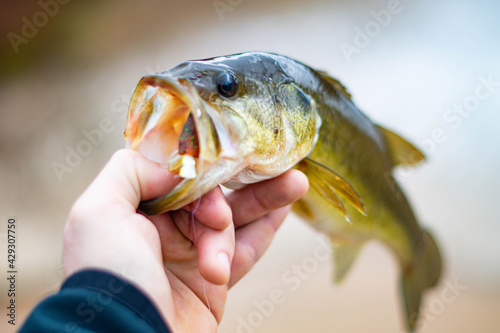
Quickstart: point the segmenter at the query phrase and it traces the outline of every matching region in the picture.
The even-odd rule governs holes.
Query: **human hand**
[[[67,276],[84,268],[97,268],[109,271],[134,283],[153,301],[174,332],[208,332],[216,329],[222,317],[228,289],[241,279],[263,254],[290,209],[290,204],[304,195],[307,190],[307,178],[299,171],[291,170],[276,178],[252,185],[231,193],[226,198],[219,186],[202,197],[200,202],[188,205],[182,209],[153,216],[147,216],[137,212],[138,202],[167,194],[178,182],[178,178],[157,164],[130,150],[121,150],[115,154],[94,181],[75,203],[70,213],[65,230],[63,259]],[[197,205],[193,220],[191,213]]]

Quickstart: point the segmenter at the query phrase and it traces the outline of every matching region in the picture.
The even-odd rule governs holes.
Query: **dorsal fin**
[[[415,165],[420,162],[425,160],[425,155],[413,145],[401,137],[397,134],[378,125],[376,125],[383,135],[388,148],[391,160],[394,166],[399,165]]]
[[[336,79],[335,79],[328,75],[329,74],[325,71],[317,70],[316,72],[324,79],[328,82],[339,92],[349,99],[351,99],[351,94],[348,92],[346,87],[342,85],[342,83]]]
[[[298,164],[297,168],[301,171],[305,173],[309,180],[311,187],[317,191],[322,197],[335,207],[339,209],[349,223],[351,223],[350,218],[344,206],[337,196],[338,193],[343,197],[361,213],[365,216],[367,214],[366,209],[361,199],[354,189],[346,180],[329,168],[309,158],[305,158]]]

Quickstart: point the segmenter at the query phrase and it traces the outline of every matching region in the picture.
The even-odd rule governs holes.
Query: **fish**
[[[396,133],[374,123],[355,105],[349,92],[340,82],[323,71],[315,70],[299,61],[282,55],[264,52],[246,52],[237,54],[184,62],[167,71],[146,75],[139,82],[130,103],[125,133],[127,146],[168,169],[180,179],[179,184],[165,196],[139,203],[139,211],[151,215],[182,208],[221,183],[232,190],[275,177],[292,168],[302,171],[308,178],[310,186],[307,194],[293,205],[293,210],[313,227],[327,235],[334,249],[333,259],[335,264],[334,281],[340,283],[346,276],[362,247],[369,241],[376,240],[387,246],[395,256],[401,271],[400,285],[406,328],[415,331],[422,297],[426,290],[437,285],[442,271],[442,260],[438,246],[431,233],[421,227],[408,201],[393,175],[394,167],[416,165],[425,160],[424,154]]]

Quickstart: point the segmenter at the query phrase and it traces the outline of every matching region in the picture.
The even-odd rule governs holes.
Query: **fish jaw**
[[[205,106],[200,100],[194,88],[187,82],[164,73],[150,75],[143,77],[136,88],[130,104],[125,134],[127,147],[137,151],[149,159],[166,166],[175,162],[179,155],[180,138],[190,115],[196,129],[194,135],[197,139],[197,152],[194,157],[199,158],[196,164],[197,170],[202,167],[204,163],[217,158],[218,152],[217,143],[210,132],[212,128],[210,120],[204,110]]]
[[[163,197],[141,202],[139,209],[150,216],[170,210],[178,209],[195,200],[219,184],[225,182],[247,166],[246,154],[250,149],[242,150],[243,145],[236,145],[237,139],[231,136],[227,117],[221,117],[215,106],[204,101],[189,81],[178,78],[165,71],[164,73],[148,75],[142,78],[135,91],[130,104],[125,134],[127,148],[138,151],[142,155],[168,169],[182,179],[174,189]],[[241,121],[232,120],[238,123],[240,132],[245,130]],[[193,142],[186,142],[190,137],[194,138]],[[184,135],[187,130],[188,136]]]
[[[238,173],[246,167],[246,163],[244,159],[239,160],[221,159],[209,167],[211,171],[193,179],[184,179],[170,192],[165,196],[141,202],[138,209],[148,215],[153,215],[160,214],[167,211],[176,210],[196,200],[216,186],[221,183],[225,183],[231,176]]]

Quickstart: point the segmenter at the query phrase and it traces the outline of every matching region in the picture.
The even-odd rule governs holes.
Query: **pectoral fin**
[[[337,243],[333,243],[334,254],[335,268],[334,282],[338,284],[343,280],[352,265],[360,250],[363,244],[347,244],[343,243],[341,244]]]
[[[338,197],[333,189],[328,184],[324,183],[318,175],[314,173],[308,176],[311,187],[314,189],[325,199],[342,213],[347,221],[352,224],[350,216],[346,210],[344,206]]]
[[[391,160],[394,166],[399,165],[415,165],[421,161],[425,160],[425,155],[410,143],[401,137],[397,134],[378,125],[376,125],[383,135],[388,147]]]
[[[315,216],[311,208],[307,202],[303,199],[299,199],[299,200],[294,203],[293,203],[292,207],[294,212],[299,215],[299,216],[311,221],[315,220]]]
[[[306,158],[298,164],[298,169],[305,173],[309,180],[311,187],[317,191],[321,196],[335,207],[339,209],[349,223],[351,223],[350,217],[341,201],[340,201],[337,194],[341,195],[361,213],[367,215],[365,207],[361,199],[353,188],[346,180],[329,168],[319,163],[308,158]]]

